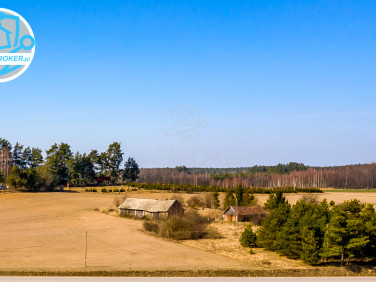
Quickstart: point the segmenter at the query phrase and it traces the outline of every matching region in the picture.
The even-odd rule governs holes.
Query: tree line
[[[308,193],[322,193],[323,191],[318,188],[305,188],[283,187],[270,188],[258,187],[244,188],[240,183],[236,188],[236,189],[218,186],[216,185],[211,186],[209,185],[199,185],[199,186],[188,184],[179,184],[157,183],[148,183],[132,182],[127,185],[140,188],[147,190],[164,190],[168,191],[177,192],[177,191],[190,193],[199,192],[227,192],[232,193],[241,187],[241,189],[246,189],[243,191],[253,194],[269,194],[277,192],[275,191],[280,191],[284,193],[297,193],[301,192]]]
[[[25,188],[29,190],[38,190],[44,188],[48,190],[57,185],[73,184],[74,185],[83,185],[92,184],[99,181],[106,181],[113,184],[121,182],[127,182],[136,181],[140,170],[136,161],[131,157],[129,157],[122,168],[124,154],[120,143],[116,142],[111,143],[105,152],[100,152],[93,150],[88,154],[78,152],[74,153],[68,144],[64,143],[58,144],[53,144],[45,153],[45,158],[41,149],[27,147],[17,142],[14,146],[6,139],[0,138],[0,182],[6,182],[11,186],[17,189]]]
[[[308,167],[302,164],[295,163],[291,163],[286,165],[279,165],[272,167],[257,166],[250,169],[245,169],[240,172],[230,172],[230,171],[218,173],[216,169],[209,170],[204,168],[202,173],[197,168],[193,169],[182,166],[174,168],[159,168],[141,169],[139,181],[145,183],[158,183],[203,186],[216,186],[230,188],[235,188],[240,184],[244,187],[250,188],[255,187],[275,188],[280,187],[309,188],[343,188],[347,189],[370,188],[376,188],[376,163],[359,165],[352,165],[336,167]]]
[[[318,202],[313,198],[307,197],[300,200],[294,205],[290,205],[282,193],[271,194],[265,205],[268,215],[255,234],[249,226],[244,232],[240,239],[241,245],[249,247],[260,247],[277,252],[292,259],[301,259],[310,264],[315,264],[336,261],[342,264],[346,261],[372,259],[376,259],[376,213],[372,204],[364,204],[356,200],[350,200],[338,205],[332,201],[328,204],[326,200]]]

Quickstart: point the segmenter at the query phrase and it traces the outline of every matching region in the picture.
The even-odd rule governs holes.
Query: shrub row
[[[113,189],[109,189],[103,188],[100,191],[100,192],[105,193],[110,193],[114,192],[115,193],[120,193],[118,192],[122,193],[126,191],[122,188],[118,189],[117,188]],[[95,188],[89,188],[85,189],[85,192],[97,192],[97,189]]]

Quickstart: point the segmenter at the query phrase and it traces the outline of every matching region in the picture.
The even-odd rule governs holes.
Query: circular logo
[[[0,8],[0,83],[12,80],[24,73],[30,65],[33,59],[35,51],[35,40],[33,32],[30,26],[23,17],[11,10]]]

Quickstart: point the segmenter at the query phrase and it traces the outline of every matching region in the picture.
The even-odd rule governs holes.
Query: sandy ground
[[[88,231],[88,257],[87,262],[90,269],[107,270],[116,269],[136,270],[145,269],[149,270],[210,269],[245,269],[247,265],[225,257],[173,242],[153,237],[139,231],[143,222],[108,215],[95,211],[95,208],[112,205],[114,196],[88,193],[19,193],[15,194],[0,194],[0,270],[33,270],[46,269],[57,270],[61,269],[78,270],[84,266],[85,240],[85,231]]]

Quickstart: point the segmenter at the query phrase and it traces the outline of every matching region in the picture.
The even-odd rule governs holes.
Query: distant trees
[[[347,201],[339,205],[331,204],[329,206],[325,199],[320,203],[312,201],[301,200],[291,207],[283,195],[270,195],[265,207],[269,212],[268,216],[262,223],[256,234],[257,240],[256,239],[257,246],[265,248],[279,253],[293,259],[301,259],[310,264],[315,264],[326,261],[331,260],[343,261],[353,259],[376,258],[376,213],[372,205],[368,204],[362,204],[357,200]]]
[[[158,183],[203,186],[216,186],[235,189],[240,183],[244,188],[263,187],[267,188],[288,187],[292,187],[296,189],[303,188],[350,188],[354,189],[359,188],[376,188],[376,163],[360,165],[353,165],[337,167],[310,167],[297,163],[291,163],[284,165],[280,164],[276,166],[256,166],[249,168],[231,168],[227,169],[201,168],[188,168],[183,166],[174,168],[165,168],[141,169],[139,181],[146,183]]]

